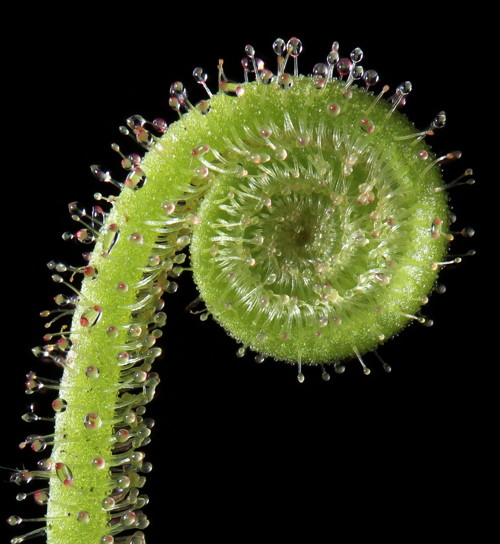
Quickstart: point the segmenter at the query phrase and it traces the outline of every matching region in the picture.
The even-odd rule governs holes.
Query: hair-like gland
[[[74,311],[69,342],[44,349],[64,352],[64,372],[59,389],[53,449],[47,473],[51,481],[46,530],[49,544],[74,543],[109,542],[123,530],[138,531],[148,524],[141,510],[148,499],[137,491],[145,481],[141,473],[149,470],[137,448],[148,441],[150,422],[143,419],[144,405],[152,399],[158,379],[150,365],[161,350],[153,347],[164,319],[162,294],[176,291],[175,277],[181,272],[185,249],[194,235],[191,251],[194,275],[207,307],[235,338],[260,353],[291,362],[330,363],[371,350],[413,319],[434,283],[448,243],[449,212],[438,166],[429,167],[434,157],[408,121],[365,90],[354,87],[345,94],[345,83],[334,80],[317,89],[313,78],[288,76],[286,90],[277,84],[247,83],[237,97],[218,92],[207,104],[184,115],[159,138],[150,136],[139,119],[131,129],[139,141],[147,141],[149,150],[137,168],[132,168],[120,196],[114,202],[98,235]],[[96,170],[97,177],[111,182],[109,174]],[[231,205],[241,209],[245,217],[235,217]],[[304,261],[293,270],[291,257]]]

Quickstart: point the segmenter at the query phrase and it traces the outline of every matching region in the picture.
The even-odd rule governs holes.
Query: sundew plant
[[[408,79],[392,87],[384,83],[359,46],[345,50],[337,41],[311,68],[300,65],[305,44],[297,37],[276,38],[265,53],[248,44],[242,52],[240,80],[233,80],[234,69],[217,56],[214,73],[194,65],[191,84],[174,81],[167,90],[170,117],[147,119],[140,115],[129,116],[120,128],[120,141],[111,145],[123,169],[116,173],[95,162],[90,172],[102,187],[90,208],[75,201],[67,205],[76,228],[63,234],[64,239],[82,245],[82,261],[72,264],[52,259],[47,266],[59,289],[52,308],[42,311],[47,334],[33,351],[43,364],[50,362],[60,369],[61,379],[45,378],[41,367],[26,374],[26,394],[48,393],[51,414],[31,404],[23,419],[28,422],[53,421],[54,430],[46,434],[30,433],[19,446],[41,454],[35,468],[11,468],[11,480],[22,487],[18,500],[35,500],[41,515],[26,520],[21,511],[8,516],[7,523],[17,529],[9,542],[16,544],[38,537],[50,544],[144,544],[148,533],[146,479],[153,468],[144,450],[151,440],[154,424],[146,410],[161,379],[155,360],[164,354],[162,335],[181,279],[191,275],[198,293],[186,309],[203,321],[214,320],[237,342],[236,355],[251,353],[256,362],[281,361],[296,375],[296,387],[306,387],[309,372],[318,372],[325,383],[344,373],[347,365],[358,365],[361,376],[374,372],[366,357],[378,362],[376,371],[392,371],[378,349],[410,324],[432,327],[434,319],[425,312],[432,293],[445,291],[439,277],[443,269],[457,265],[474,251],[453,252],[454,241],[473,237],[475,230],[458,222],[450,206],[449,190],[474,183],[472,169],[448,178],[445,168],[461,158],[461,151],[434,152],[429,139],[446,127],[447,113],[438,110],[419,129],[402,113],[414,87]],[[203,94],[202,99],[191,100],[191,87]]]

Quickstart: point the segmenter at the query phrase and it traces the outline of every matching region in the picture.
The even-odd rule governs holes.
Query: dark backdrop
[[[482,497],[491,484],[491,436],[494,430],[493,373],[497,359],[491,334],[496,323],[497,227],[493,225],[498,198],[495,147],[498,99],[488,15],[477,9],[468,14],[413,10],[406,6],[392,6],[368,15],[358,6],[344,12],[305,5],[272,14],[255,4],[235,7],[166,5],[157,10],[137,6],[130,10],[115,7],[106,15],[101,8],[78,7],[64,15],[45,8],[13,16],[15,36],[4,45],[3,152],[3,327],[2,374],[4,407],[1,460],[3,466],[34,466],[37,457],[18,451],[17,444],[36,429],[19,420],[28,402],[36,401],[45,412],[44,400],[23,395],[23,375],[32,368],[44,373],[29,350],[40,343],[44,330],[38,312],[49,307],[57,290],[44,263],[52,259],[80,263],[80,250],[61,240],[62,231],[76,229],[67,212],[67,203],[76,200],[91,206],[93,192],[107,189],[92,178],[88,165],[98,163],[121,175],[110,142],[122,141],[117,129],[130,114],[175,119],[167,104],[169,83],[181,79],[202,98],[190,72],[200,64],[210,73],[209,84],[215,89],[218,58],[224,57],[227,76],[241,79],[240,59],[248,42],[274,67],[273,40],[298,35],[305,46],[298,63],[303,73],[325,57],[335,39],[346,54],[357,45],[365,51],[363,66],[375,68],[392,88],[409,78],[414,88],[405,110],[418,127],[425,127],[440,109],[448,113],[448,126],[432,140],[437,154],[460,148],[464,158],[447,169],[449,179],[471,166],[478,182],[475,187],[460,187],[451,192],[460,227],[471,225],[478,232],[467,247],[478,249],[476,256],[443,273],[447,294],[433,297],[428,312],[436,324],[432,329],[412,325],[380,351],[394,371],[386,375],[373,355],[365,358],[373,373],[367,378],[354,361],[343,374],[323,383],[319,370],[306,369],[306,383],[298,384],[294,367],[268,361],[258,366],[251,355],[236,359],[236,346],[214,322],[201,323],[183,309],[196,293],[184,280],[178,295],[167,298],[168,323],[162,344],[166,356],[154,363],[163,380],[148,413],[158,421],[146,457],[155,464],[146,489],[151,499],[149,542],[185,542],[214,537],[223,541],[304,538],[311,542],[337,538],[347,529],[353,541],[367,532],[385,538],[440,537],[476,532],[486,519]],[[19,489],[7,484],[2,488],[2,515],[23,514],[28,507],[13,500]]]

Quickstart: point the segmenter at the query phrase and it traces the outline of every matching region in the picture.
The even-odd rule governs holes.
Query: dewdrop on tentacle
[[[74,201],[68,208],[79,229],[62,237],[84,244],[83,264],[77,267],[50,261],[54,281],[69,292],[55,295],[56,309],[42,312],[49,319],[43,345],[32,350],[39,359],[57,364],[63,371],[61,382],[39,377],[34,370],[26,375],[26,394],[46,390],[54,393],[50,418],[32,404],[23,419],[30,423],[55,419],[55,432],[47,435],[30,434],[20,445],[41,452],[52,446],[50,459],[38,471],[15,471],[12,480],[21,485],[42,478],[46,484],[33,495],[49,508],[40,528],[13,539],[16,543],[46,532],[48,544],[144,542],[146,496],[140,492],[152,467],[141,448],[150,442],[154,421],[145,417],[146,406],[154,397],[160,378],[151,368],[162,352],[157,342],[166,323],[165,298],[179,290],[178,277],[191,271],[200,295],[187,308],[203,320],[213,316],[238,343],[238,358],[253,350],[257,364],[271,358],[295,365],[299,383],[306,381],[307,365],[317,366],[324,382],[345,371],[345,360],[356,359],[365,375],[372,374],[366,353],[372,351],[386,372],[391,369],[375,349],[413,321],[429,326],[433,321],[421,313],[431,292],[444,290],[435,282],[442,268],[458,263],[463,256],[447,254],[454,237],[470,238],[475,232],[464,225],[453,230],[446,189],[473,182],[471,169],[451,182],[442,181],[441,168],[461,155],[455,151],[436,157],[424,140],[446,123],[446,115],[440,111],[426,128],[417,130],[398,111],[410,97],[411,83],[405,80],[391,92],[387,85],[377,91],[380,75],[368,65],[360,47],[344,54],[337,41],[306,77],[298,69],[304,44],[294,36],[287,41],[279,38],[272,44],[276,64],[266,65],[253,45],[246,45],[242,61],[243,83],[228,80],[221,58],[214,83],[202,67],[193,68],[193,78],[207,96],[195,105],[185,84],[176,80],[166,90],[166,99],[175,119],[171,124],[160,118],[149,121],[139,115],[130,116],[119,129],[126,142],[111,145],[125,171],[122,180],[98,164],[90,167],[94,177],[120,195],[95,195],[98,204],[88,211]],[[13,515],[8,523],[17,527],[23,518]]]

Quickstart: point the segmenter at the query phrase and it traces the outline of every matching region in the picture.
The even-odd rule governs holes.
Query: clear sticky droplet
[[[379,77],[378,73],[374,70],[370,69],[371,70],[366,70],[363,75],[363,79],[367,87],[370,87],[374,85],[379,82]]]
[[[83,271],[86,278],[93,279],[96,277],[97,277],[98,272],[96,268],[93,266],[86,266]]]
[[[170,94],[173,96],[178,95],[183,93],[185,89],[184,84],[180,81],[176,81],[171,84],[170,89]]]
[[[41,505],[46,505],[48,503],[49,497],[48,492],[44,490],[39,490],[34,493],[33,497],[36,504]]]
[[[323,63],[317,63],[313,68],[313,74],[316,75],[323,77],[326,77],[328,73],[328,68],[327,64]]]
[[[86,368],[85,373],[88,379],[96,379],[98,378],[100,373],[98,367],[91,365]]]
[[[137,520],[137,515],[134,511],[130,511],[125,513],[121,515],[121,521],[124,525],[129,526],[130,526],[135,524]]]
[[[55,412],[62,412],[66,409],[67,405],[67,403],[64,399],[60,398],[56,398],[56,399],[52,401],[52,407]]]
[[[359,63],[363,58],[363,51],[358,47],[356,47],[350,54],[350,58],[353,63]]]
[[[138,371],[134,373],[134,382],[137,383],[144,383],[146,380],[148,376],[146,372],[144,371]]]
[[[339,59],[339,54],[337,50],[333,50],[327,55],[327,59],[326,59],[329,66],[333,67],[335,64]]]
[[[363,118],[362,120],[361,118],[360,124],[361,128],[366,132],[370,134],[374,132],[375,128],[373,121],[367,118]]]
[[[338,362],[334,364],[334,369],[337,374],[341,374],[345,372],[345,366],[342,364]]]
[[[142,169],[138,167],[134,167],[129,173],[125,181],[125,186],[133,190],[137,190],[143,187],[146,183],[147,179],[146,175]]]
[[[37,415],[32,412],[30,412],[23,414],[21,417],[22,420],[29,423],[37,421],[39,418]]]
[[[44,470],[47,471],[52,470],[53,464],[53,462],[51,458],[47,458],[45,459],[40,459],[37,463],[37,465],[40,470]]]
[[[76,518],[79,523],[83,523],[84,524],[89,523],[90,519],[90,514],[86,511],[81,511],[76,514]]]
[[[406,96],[410,93],[412,89],[412,85],[410,81],[405,81],[397,86],[396,92]]]
[[[166,130],[168,126],[167,122],[162,118],[155,118],[152,122],[153,127],[161,134],[165,133]]]
[[[284,40],[280,38],[279,38],[275,40],[273,44],[273,48],[274,52],[278,55],[282,55],[285,53],[286,49],[286,44]]]
[[[122,443],[127,441],[129,437],[129,432],[125,429],[121,429],[115,433],[115,437],[117,441]]]
[[[287,159],[288,154],[285,148],[277,148],[274,154],[274,155],[276,159],[282,161]]]
[[[208,74],[206,73],[202,67],[196,67],[193,71],[193,76],[198,83],[201,84],[206,82],[208,78]]]
[[[439,129],[443,128],[446,124],[446,115],[444,111],[441,111],[433,120],[430,126],[434,129]]]
[[[201,100],[196,106],[197,110],[204,115],[205,115],[210,111],[211,107],[209,102],[205,100]]]
[[[260,81],[265,84],[269,84],[273,79],[274,75],[273,72],[267,69],[265,69],[260,72]]]
[[[120,292],[124,293],[128,291],[128,284],[125,282],[118,282],[116,285],[116,289],[119,293]]]
[[[249,44],[245,46],[245,53],[251,58],[255,56],[255,50],[253,46]]]
[[[110,182],[111,180],[111,176],[109,172],[104,172],[99,165],[92,165],[90,168],[92,173],[97,180],[103,182]]]
[[[344,76],[348,75],[350,73],[352,66],[352,61],[348,58],[342,58],[338,61],[337,66],[337,70],[339,74],[339,75]]]
[[[131,130],[135,130],[142,127],[146,124],[146,120],[140,115],[133,115],[126,119],[126,122],[128,126]]]
[[[287,50],[293,58],[294,58],[298,57],[301,53],[303,49],[303,46],[301,40],[295,37],[293,37],[288,41],[287,46]]]
[[[47,446],[47,444],[45,438],[41,436],[37,436],[31,443],[31,449],[36,452],[41,452],[45,450]]]
[[[246,348],[244,346],[240,346],[242,347],[239,347],[236,353],[236,356],[240,358],[244,357],[244,356],[246,352]]]
[[[85,427],[89,430],[95,430],[101,426],[102,424],[102,420],[99,414],[95,412],[89,412],[84,418],[84,423]]]
[[[270,285],[274,283],[277,279],[277,275],[274,273],[270,273],[266,278],[265,283],[266,285]]]
[[[114,498],[110,497],[106,497],[102,502],[102,508],[107,511],[112,509],[115,505],[116,503]]]
[[[144,243],[144,239],[142,235],[139,233],[132,233],[129,237],[129,241],[134,244],[138,246],[140,246]]]
[[[179,100],[175,97],[170,97],[168,102],[170,107],[175,111],[179,111],[181,106],[181,104]]]
[[[119,335],[119,331],[118,327],[114,326],[109,326],[106,331],[108,336],[111,337],[116,337]]]
[[[361,65],[357,65],[352,68],[350,78],[351,76],[353,80],[361,80],[364,74],[364,69]]]
[[[80,319],[80,323],[82,327],[91,327],[95,325],[99,320],[102,314],[99,307],[94,306],[89,308],[88,308],[81,314]]]
[[[100,470],[106,467],[106,463],[103,457],[99,456],[92,459],[92,466]]]
[[[136,412],[130,411],[123,415],[123,422],[128,425],[130,425],[136,422],[137,418]]]
[[[291,75],[287,74],[281,74],[279,77],[278,82],[279,86],[283,89],[288,89],[292,87],[293,85],[293,79]]]
[[[117,242],[119,238],[120,232],[116,224],[111,224],[108,228],[103,231],[102,244],[102,249],[104,253],[109,254],[110,252]]]
[[[121,475],[116,481],[117,487],[118,487],[123,490],[129,488],[131,484],[131,480],[128,476],[124,475]]]
[[[71,470],[65,463],[61,462],[56,462],[55,467],[56,475],[62,484],[66,487],[70,487],[74,484],[74,479],[73,474]]]
[[[175,203],[166,201],[164,202],[163,202],[161,206],[163,210],[166,214],[171,215],[174,213],[176,208]]]
[[[327,112],[334,116],[340,114],[341,109],[339,104],[335,103],[332,103],[327,106]]]

